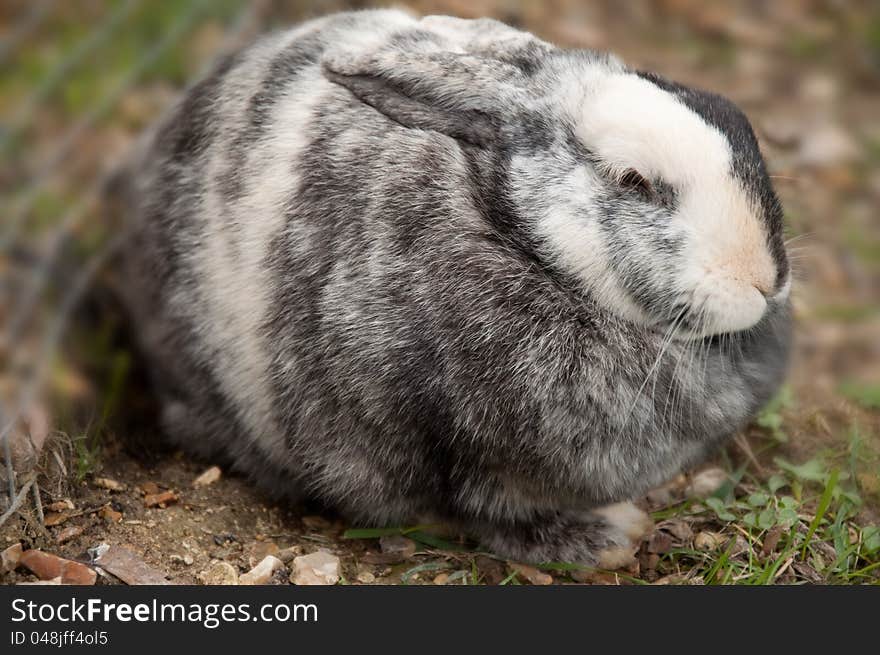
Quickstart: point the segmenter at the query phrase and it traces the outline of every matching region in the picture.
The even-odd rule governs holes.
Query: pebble
[[[275,571],[284,568],[284,563],[279,559],[273,555],[268,555],[248,572],[239,577],[239,584],[244,585],[263,585],[268,583],[272,577]]]
[[[363,571],[358,574],[356,579],[360,582],[364,584],[369,584],[374,583],[376,579],[374,574],[368,571]]]
[[[694,538],[694,548],[698,550],[707,551],[713,551],[717,549],[720,541],[717,535],[713,533],[705,531],[700,531]]]
[[[20,558],[19,564],[27,568],[42,580],[49,580],[60,577],[62,584],[83,585],[94,585],[97,575],[93,569],[78,562],[65,559],[49,553],[34,549],[23,552]]]
[[[303,548],[299,545],[296,545],[280,550],[276,553],[274,553],[283,563],[288,564],[296,557],[303,554]]]
[[[186,566],[192,565],[194,561],[193,557],[187,554],[182,556],[178,554],[173,554],[168,558],[174,562],[179,562]]]
[[[296,557],[293,561],[293,571],[290,577],[291,583],[297,585],[334,585],[339,581],[340,577],[339,571],[340,561],[338,557],[328,552],[319,550],[313,553]]]
[[[123,491],[127,488],[125,485],[113,479],[104,477],[98,477],[93,479],[93,484],[98,487],[117,492]]]
[[[205,471],[193,480],[192,487],[197,488],[208,486],[218,481],[222,474],[221,469],[217,466],[212,466]]]
[[[0,567],[5,574],[16,569],[19,563],[23,550],[21,543],[16,543],[3,550],[0,556]]]
[[[248,561],[248,565],[252,568],[265,559],[269,555],[275,556],[277,559],[280,552],[278,546],[272,541],[254,542],[249,548],[247,556]],[[292,559],[293,557],[288,558]]]
[[[211,565],[197,576],[200,581],[206,585],[239,585],[239,578],[237,570],[232,565],[227,562],[221,561],[214,561]]]

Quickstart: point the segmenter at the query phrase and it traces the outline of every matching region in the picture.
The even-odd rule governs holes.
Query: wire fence
[[[4,461],[0,476],[6,479],[0,497],[0,525],[25,506],[31,496],[38,516],[42,516],[37,474],[14,465],[16,437],[33,447],[39,439],[27,419],[48,380],[73,314],[93,280],[120,241],[122,231],[103,228],[96,242],[59,276],[63,254],[73,248],[90,223],[101,222],[100,197],[107,177],[124,157],[138,130],[130,130],[114,148],[101,148],[111,127],[124,120],[125,104],[164,61],[184,70],[183,79],[197,76],[218,53],[239,47],[267,26],[269,2],[191,0],[179,3],[152,3],[136,0],[92,4],[91,15],[75,16],[81,5],[46,0],[23,5],[19,11],[13,11],[0,38],[0,66],[18,73],[31,67],[38,69],[38,77],[30,80],[23,74],[11,75],[0,88],[0,197],[3,205],[0,232],[0,452]],[[96,66],[111,73],[90,88],[89,98],[72,112],[63,104],[71,80],[82,74],[89,80]],[[131,53],[129,38],[147,22],[154,37],[143,51],[118,63],[112,60],[117,49]],[[209,43],[194,54],[200,39]],[[165,104],[172,93],[165,93],[158,104]]]

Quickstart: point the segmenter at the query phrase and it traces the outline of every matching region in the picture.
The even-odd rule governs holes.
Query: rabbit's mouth
[[[776,294],[767,298],[763,312],[755,320],[748,322],[742,322],[732,327],[727,327],[723,320],[713,320],[707,317],[705,313],[689,308],[683,310],[673,318],[661,318],[647,326],[653,332],[668,340],[696,342],[750,333],[757,325],[785,308],[789,304],[790,286],[787,282],[784,287]]]

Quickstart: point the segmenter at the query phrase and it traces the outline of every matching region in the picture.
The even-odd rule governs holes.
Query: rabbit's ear
[[[399,124],[410,128],[436,131],[478,146],[485,146],[492,142],[500,126],[510,119],[520,103],[520,91],[514,83],[519,73],[514,67],[499,61],[450,52],[404,52],[393,48],[367,54],[327,53],[322,62],[323,74],[332,81],[345,87],[359,99]]]

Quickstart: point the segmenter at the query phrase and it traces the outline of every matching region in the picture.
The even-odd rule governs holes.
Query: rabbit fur
[[[360,525],[402,525],[425,520],[448,521],[504,556],[530,561],[567,561],[607,565],[645,529],[645,515],[627,502],[702,460],[743,426],[772,395],[784,376],[790,339],[789,272],[782,235],[782,212],[748,121],[727,99],[628,68],[612,55],[557,47],[498,22],[375,10],[332,15],[265,38],[223,59],[147,134],[120,177],[130,231],[123,257],[126,302],[162,402],[162,423],[172,441],[200,456],[224,461],[276,495],[318,499]]]

